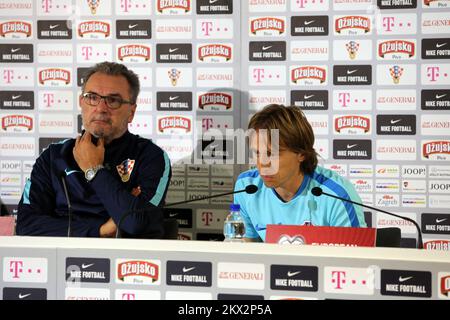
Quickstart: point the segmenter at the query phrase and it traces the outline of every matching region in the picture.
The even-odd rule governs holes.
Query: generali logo
[[[126,44],[128,45],[119,46],[117,50],[118,58],[120,61],[137,63],[138,62],[151,62],[151,48],[148,46],[140,44]]]
[[[415,42],[411,41],[401,40],[389,40],[385,41],[378,42],[378,57],[382,59],[390,59],[394,60],[409,59],[414,59],[416,50],[415,49]]]
[[[3,131],[24,132],[33,130],[33,118],[29,116],[23,115],[7,115],[1,118],[1,127]]]
[[[265,269],[263,264],[241,263],[233,263],[219,262],[217,266],[217,284],[219,288],[249,289],[263,290],[265,286]]]
[[[328,293],[343,294],[373,295],[375,288],[375,281],[378,276],[373,268],[359,268],[337,267],[324,267],[324,291]]]
[[[3,260],[3,282],[19,282],[42,283],[47,283],[48,266],[48,262],[46,258],[13,257],[4,257]]]
[[[232,56],[232,49],[231,45],[219,44],[205,44],[207,45],[202,45],[198,47],[198,58],[200,62],[220,63],[227,62],[231,62]]]
[[[250,24],[250,34],[254,36],[281,36],[285,34],[286,22],[285,17],[257,17],[259,18],[251,19]]]
[[[157,12],[160,14],[185,14],[190,13],[191,9],[191,1],[189,0],[158,0],[157,3]]]
[[[32,35],[32,27],[31,23],[24,21],[5,21],[7,22],[0,23],[0,38],[30,38]]]
[[[422,142],[422,158],[426,160],[449,160],[450,158],[450,141],[446,140],[439,140],[437,141],[428,141]]]
[[[111,34],[111,27],[109,22],[103,21],[86,21],[82,22],[78,25],[77,32],[79,37],[83,39],[92,39],[105,38],[109,38]]]
[[[69,70],[58,68],[47,68],[49,69],[44,69],[39,71],[38,78],[39,84],[42,85],[52,84],[53,81],[56,81],[65,85],[69,85],[71,81],[71,73]]]
[[[140,284],[145,285],[160,285],[160,264],[161,264],[159,260],[139,260],[117,259],[116,262],[116,268],[117,272],[116,283]]]
[[[344,16],[342,17],[335,17],[335,32],[339,35],[366,35],[371,33],[371,22],[370,17],[366,16]]]
[[[371,126],[371,122],[369,117],[362,116],[356,115],[349,115],[347,116],[339,116],[335,118],[334,123],[335,132],[343,134],[356,134],[361,133],[365,134],[369,133]]]
[[[228,111],[232,109],[232,96],[230,93],[218,92],[207,92],[198,96],[198,109],[206,111]]]
[[[192,120],[190,117],[180,116],[164,116],[158,118],[158,132],[163,134],[170,133],[182,133],[186,134],[192,132]]]
[[[311,84],[326,84],[327,76],[326,66],[302,66],[300,67],[294,67],[291,71],[291,82],[295,84],[302,84],[306,85]]]

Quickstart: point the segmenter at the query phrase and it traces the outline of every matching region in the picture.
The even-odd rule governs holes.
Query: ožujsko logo
[[[225,108],[225,110],[231,109],[232,105],[232,96],[228,94],[219,92],[209,92],[199,96],[198,101],[198,105],[199,109],[204,110],[208,108],[212,108],[216,107]]]
[[[386,41],[379,43],[378,48],[378,53],[379,57],[384,58],[385,58],[385,55],[390,54],[405,54],[409,58],[413,57],[415,54],[415,45],[414,43],[410,41],[400,40],[388,40],[390,41]]]
[[[343,30],[355,29],[360,30],[364,33],[366,33],[370,32],[371,28],[371,23],[369,18],[368,17],[358,16],[346,16],[344,17],[338,18],[335,22],[335,29],[336,33],[340,34]]]
[[[259,32],[264,31],[271,31],[277,35],[282,35],[285,31],[285,21],[281,19],[272,17],[262,17],[251,21],[251,34],[255,35]]]
[[[200,61],[207,61],[212,59],[210,58],[221,58],[225,60],[225,62],[231,60],[232,55],[232,51],[231,47],[226,45],[220,44],[206,44],[208,45],[200,46],[198,49],[198,56]]]
[[[125,45],[118,48],[118,58],[121,62],[128,58],[141,58],[145,60],[143,61],[149,61],[150,59],[150,47],[142,45],[134,44],[128,44],[130,45]]]
[[[1,125],[3,131],[7,131],[9,129],[7,128],[18,127],[23,127],[27,129],[29,131],[31,131],[33,127],[33,118],[23,115],[9,115],[2,118]]]
[[[32,32],[31,24],[27,22],[21,21],[6,21],[8,22],[0,23],[0,37],[5,39],[8,34],[19,34],[27,38],[31,36]]]
[[[163,11],[171,9],[179,9],[187,13],[191,10],[191,1],[189,0],[158,0],[157,5],[157,10],[159,13],[163,13]]]
[[[364,131],[364,132],[368,132],[370,129],[370,119],[366,117],[351,115],[347,116],[345,116],[339,117],[335,119],[335,130],[339,133],[341,130],[350,128],[355,129],[360,129]]]
[[[86,21],[81,23],[80,23],[78,27],[78,33],[79,37],[84,38],[86,35],[91,34],[98,34],[103,35],[107,39],[110,35],[110,24],[107,23],[102,21]]]
[[[120,281],[124,281],[128,277],[140,277],[149,278],[151,281],[153,283],[159,280],[159,265],[146,261],[133,260],[135,261],[126,261],[118,264],[117,268],[117,272],[118,272],[117,276]]]
[[[422,150],[422,154],[424,158],[430,158],[430,156],[434,155],[445,154],[450,155],[450,141],[432,141],[424,144],[423,145]]]
[[[61,81],[65,83],[67,86],[70,82],[71,80],[70,72],[68,70],[56,68],[49,68],[51,69],[46,69],[39,71],[39,82],[42,86],[47,81]]]
[[[291,79],[293,83],[297,83],[301,80],[310,79],[315,80],[319,80],[320,83],[324,83],[326,79],[326,71],[325,69],[313,66],[303,66],[301,67],[292,69],[291,74]]]
[[[164,133],[168,130],[173,129],[179,129],[187,133],[191,131],[191,119],[181,116],[166,116],[168,117],[163,117],[158,119],[158,128],[159,132]]]

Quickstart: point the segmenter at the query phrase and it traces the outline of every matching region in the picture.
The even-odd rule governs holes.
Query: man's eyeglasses
[[[88,92],[82,94],[83,101],[87,104],[91,106],[95,106],[99,105],[102,99],[106,102],[107,106],[112,109],[116,109],[120,108],[123,104],[134,104],[130,101],[128,101],[116,96],[102,96],[95,93]]]

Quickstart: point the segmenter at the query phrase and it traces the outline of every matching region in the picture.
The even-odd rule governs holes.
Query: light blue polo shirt
[[[324,195],[317,197],[310,192],[313,187],[320,187],[325,192],[357,202],[362,202],[353,185],[346,179],[340,176],[334,171],[317,166],[312,175],[305,175],[304,179],[294,198],[287,202],[283,201],[278,195],[273,188],[266,187],[256,168],[240,174],[235,184],[235,191],[243,189],[248,185],[253,184],[257,186],[258,190],[255,194],[239,193],[234,195],[234,203],[241,205],[241,213],[245,222],[246,232],[245,236],[249,238],[260,238],[265,242],[266,224],[299,225],[332,226],[366,227],[362,207]]]

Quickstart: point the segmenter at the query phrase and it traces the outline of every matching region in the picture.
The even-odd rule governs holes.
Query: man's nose
[[[103,98],[102,97],[99,103],[96,107],[97,111],[100,111],[105,112],[109,111],[109,108],[107,104],[105,99]]]

